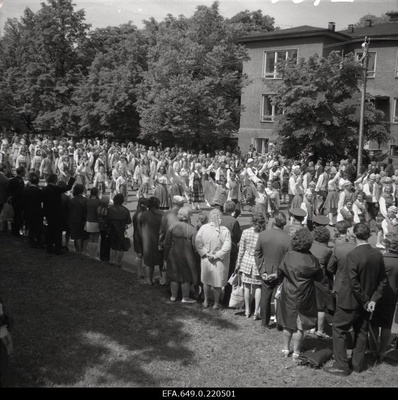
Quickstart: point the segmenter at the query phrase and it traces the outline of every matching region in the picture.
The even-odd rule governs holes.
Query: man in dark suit
[[[24,189],[22,199],[23,216],[28,230],[28,237],[30,248],[42,248],[43,219],[42,200],[42,190],[39,186],[39,176],[35,173],[29,173],[29,184]]]
[[[22,197],[25,185],[24,178],[27,170],[23,167],[18,167],[16,171],[16,176],[10,179],[9,184],[9,190],[14,211],[14,220],[12,224],[12,234],[17,237],[22,237],[20,232],[23,226],[22,205]]]
[[[230,260],[228,278],[229,279],[234,272],[238,254],[238,245],[241,239],[242,231],[240,225],[238,221],[233,215],[235,212],[235,203],[232,201],[227,201],[224,205],[223,209],[223,213],[221,217],[221,225],[226,227],[230,230],[231,237],[232,247],[231,245]],[[224,294],[222,303],[224,307],[228,307],[231,294],[232,290],[232,285],[227,284],[224,290]]]
[[[42,189],[43,199],[43,210],[47,223],[46,241],[48,253],[62,254],[62,232],[63,204],[61,195],[71,189],[75,181],[73,177],[70,178],[68,184],[63,187],[56,185],[58,179],[56,174],[50,174],[47,179],[47,185]]]
[[[270,229],[261,232],[258,239],[254,255],[259,272],[262,279],[261,307],[262,325],[266,328],[270,328],[271,308],[271,302],[274,291],[280,283],[277,278],[277,269],[284,256],[291,248],[291,236],[283,230],[287,222],[285,214],[281,212],[277,212],[274,217],[274,226]]]
[[[336,289],[336,309],[333,319],[333,345],[335,364],[324,368],[324,371],[335,375],[348,376],[352,371],[359,372],[363,370],[369,323],[370,313],[374,311],[376,303],[382,296],[387,280],[383,256],[379,251],[371,247],[368,241],[370,235],[370,228],[365,224],[359,223],[354,225],[353,232],[356,238],[356,246],[347,256],[346,268],[342,270],[341,283]],[[347,356],[347,335],[351,327],[354,331],[354,345],[352,351],[352,368],[350,367]]]
[[[10,180],[5,174],[6,168],[5,164],[1,163],[0,164],[0,214],[2,210],[4,205],[7,201],[9,193],[9,180]]]

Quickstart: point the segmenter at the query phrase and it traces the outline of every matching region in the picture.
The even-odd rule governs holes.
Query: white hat
[[[252,163],[254,161],[253,158],[249,158],[247,161],[247,163]]]

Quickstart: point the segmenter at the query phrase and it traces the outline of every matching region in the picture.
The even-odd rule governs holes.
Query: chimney
[[[352,24],[348,25],[348,33],[354,33],[354,26],[355,25]]]
[[[398,21],[398,11],[394,11],[396,12],[390,12],[385,14],[388,15],[390,18],[390,22],[393,22]]]
[[[329,22],[328,25],[328,30],[335,31],[335,22]]]
[[[372,20],[371,19],[367,19],[365,22],[365,27],[372,27]]]

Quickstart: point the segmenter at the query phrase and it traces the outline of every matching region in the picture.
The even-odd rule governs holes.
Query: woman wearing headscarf
[[[137,211],[133,214],[132,221],[134,230],[133,237],[133,244],[134,250],[136,254],[136,258],[137,272],[139,279],[142,279],[145,275],[145,267],[143,267],[143,241],[141,223],[141,217],[143,212],[147,210],[148,199],[143,197],[139,199],[137,205]]]
[[[282,289],[278,300],[277,315],[277,321],[283,328],[283,342],[284,346],[282,351],[283,357],[288,357],[291,352],[290,347],[292,339],[293,341],[293,359],[298,360],[304,335],[304,330],[315,328],[318,314],[316,299],[315,281],[321,282],[323,278],[323,273],[317,258],[309,252],[313,242],[313,237],[307,228],[301,228],[293,235],[291,243],[293,249],[286,254],[278,268],[277,274],[280,281],[282,281]]]
[[[111,249],[111,265],[121,268],[124,252],[129,250],[129,245],[125,239],[125,230],[132,222],[129,210],[123,205],[124,201],[123,194],[117,193],[113,200],[113,205],[110,206],[108,212],[108,219],[110,235]]]
[[[209,307],[209,300],[211,288],[213,288],[214,296],[214,304],[213,309],[218,309],[222,308],[220,302],[221,289],[226,286],[229,268],[230,251],[232,243],[229,229],[221,225],[221,211],[217,209],[212,209],[209,214],[209,223],[202,225],[197,234],[195,241],[196,248],[201,258],[201,280],[203,284],[204,294],[204,301],[203,305],[205,308]]]
[[[195,240],[197,231],[190,221],[192,211],[187,207],[183,207],[178,210],[177,217],[179,221],[168,229],[164,243],[164,257],[167,262],[166,278],[170,283],[171,295],[170,300],[174,302],[177,298],[180,287],[182,292],[182,303],[195,303],[196,301],[190,298],[190,293],[191,285],[197,285],[199,280],[199,257],[195,247]]]

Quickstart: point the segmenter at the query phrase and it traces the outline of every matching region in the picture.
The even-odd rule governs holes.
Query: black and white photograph
[[[398,0],[0,0],[0,389],[128,389],[122,393],[160,398],[244,398],[307,389],[306,396],[323,389],[398,389]]]

